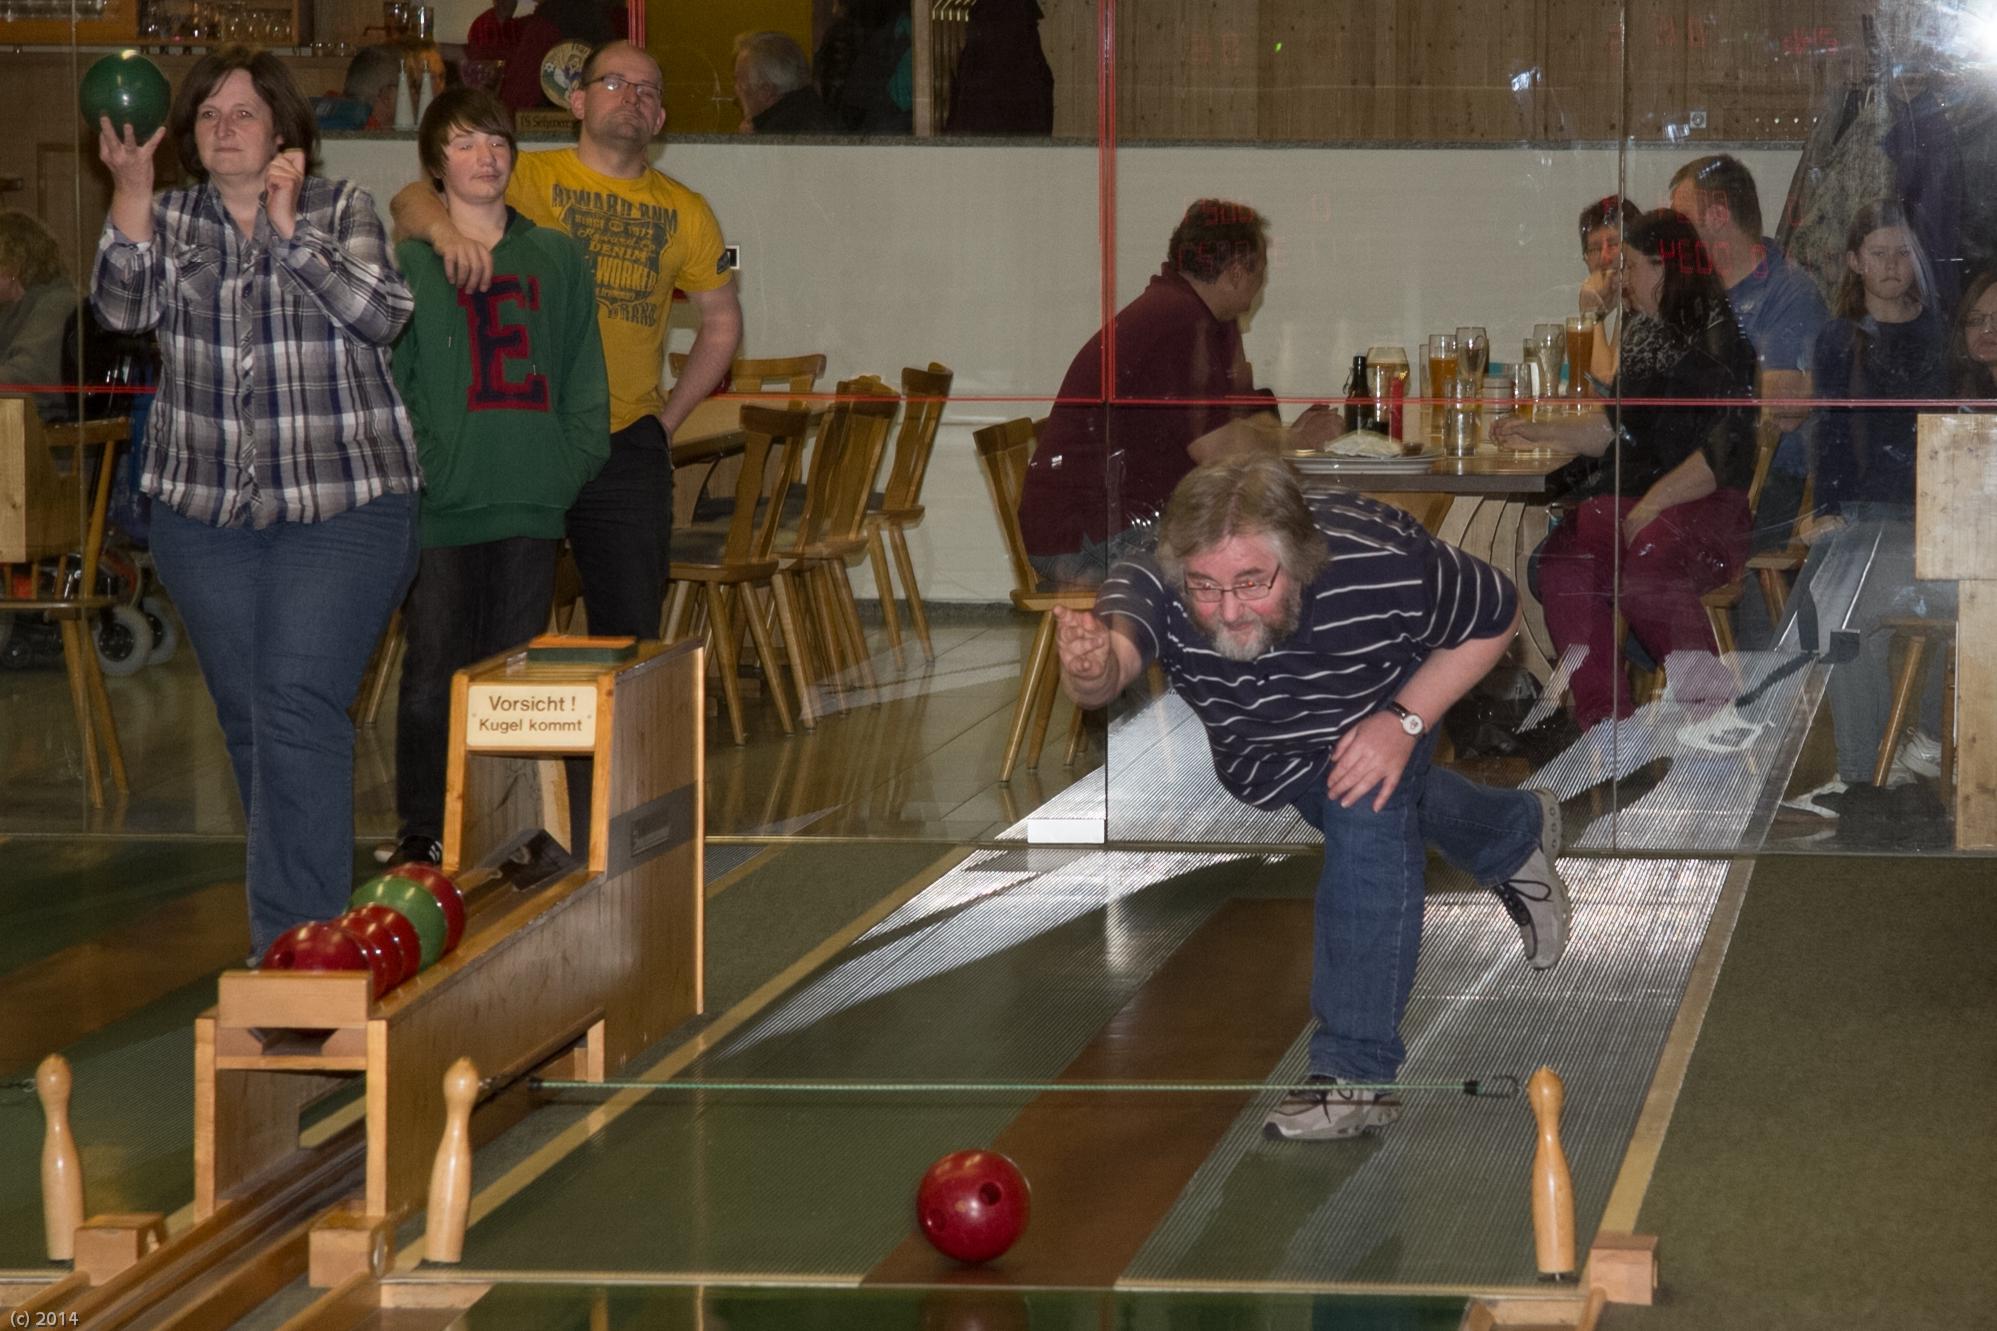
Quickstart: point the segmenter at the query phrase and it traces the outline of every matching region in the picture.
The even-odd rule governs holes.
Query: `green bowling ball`
[[[80,85],[80,107],[87,125],[95,132],[101,117],[108,117],[115,129],[130,124],[136,141],[143,143],[166,121],[172,95],[168,81],[155,64],[135,50],[128,49],[99,59],[85,72]]]
[[[449,926],[443,907],[431,893],[419,883],[397,875],[383,874],[368,880],[355,889],[349,900],[349,908],[356,908],[378,902],[404,916],[416,930],[420,941],[421,967],[428,970],[445,952]]]

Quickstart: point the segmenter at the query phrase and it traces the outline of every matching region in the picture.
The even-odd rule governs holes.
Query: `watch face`
[[[1420,717],[1411,713],[1402,716],[1401,721],[1402,727],[1406,733],[1415,736],[1422,734],[1424,727]]]

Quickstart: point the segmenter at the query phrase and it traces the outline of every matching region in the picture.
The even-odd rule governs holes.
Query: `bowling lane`
[[[979,853],[896,912],[682,1076],[697,1079],[995,1083],[976,1093],[705,1091],[652,1094],[474,1226],[465,1244],[469,1270],[651,1273],[681,1279],[1099,1286],[1233,1284],[1515,1290],[1535,1283],[1525,1185],[1535,1135],[1527,1102],[1412,1092],[1407,1116],[1380,1137],[1347,1143],[1264,1142],[1258,1125],[1274,1095],[1045,1093],[1027,1083],[1104,1078],[1230,1080],[1300,1074],[1314,856],[1203,856],[1029,849]],[[1728,866],[1670,861],[1570,861],[1576,885],[1576,941],[1558,972],[1534,974],[1518,958],[1516,935],[1490,896],[1437,884],[1429,903],[1429,939],[1408,1020],[1411,1081],[1518,1076],[1551,1062],[1569,1078],[1567,1135],[1584,1237],[1602,1223],[1649,1085],[1721,894]],[[950,1150],[995,1144],[1015,1157],[1035,1186],[1034,1220],[1022,1244],[983,1272],[959,1272],[909,1240],[913,1186],[931,1160]]]

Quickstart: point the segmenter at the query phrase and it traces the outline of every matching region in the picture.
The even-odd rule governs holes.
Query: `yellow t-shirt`
[[[593,267],[600,329],[609,385],[613,432],[663,407],[661,383],[669,309],[674,287],[691,292],[713,290],[730,282],[719,225],[703,197],[655,169],[631,180],[602,175],[582,164],[574,147],[523,154],[518,158],[508,191],[508,202],[535,223],[561,229],[579,240]]]

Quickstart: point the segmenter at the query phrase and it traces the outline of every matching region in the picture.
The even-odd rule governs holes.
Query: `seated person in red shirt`
[[[494,0],[492,6],[472,20],[466,39],[466,55],[472,59],[504,60],[518,43],[521,24],[514,17],[519,0]]]
[[[1267,276],[1266,221],[1247,205],[1205,198],[1192,204],[1171,237],[1167,260],[1142,293],[1115,316],[1116,406],[1101,406],[1103,333],[1092,337],[1074,358],[1029,465],[1019,513],[1026,550],[1044,586],[1096,585],[1118,558],[1149,546],[1152,525],[1176,484],[1196,466],[1235,453],[1313,447],[1341,432],[1341,417],[1325,407],[1312,407],[1286,430],[1269,393],[1255,390],[1238,322],[1256,305]]]

